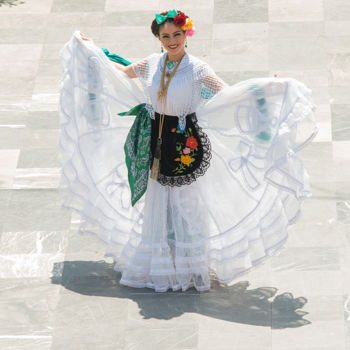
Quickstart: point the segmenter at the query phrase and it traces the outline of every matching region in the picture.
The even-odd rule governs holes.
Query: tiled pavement
[[[344,0],[145,0],[141,1],[101,0],[0,0],[0,290],[0,349],[139,349],[332,350],[350,350],[350,60],[350,0]],[[80,219],[61,209],[57,186],[59,179],[59,166],[57,158],[58,123],[57,105],[59,81],[62,69],[58,56],[59,50],[76,28],[93,38],[96,44],[133,61],[160,49],[148,28],[156,11],[177,8],[188,12],[196,24],[197,34],[189,40],[188,52],[203,58],[229,83],[260,76],[290,76],[302,80],[313,90],[314,100],[318,107],[316,117],[320,130],[317,138],[301,153],[311,178],[313,196],[305,202],[302,220],[290,228],[290,239],[282,253],[239,279],[229,288],[213,285],[212,292],[199,294],[194,291],[162,294],[120,286],[118,282],[120,276],[113,271],[111,261],[103,260],[104,246],[92,237],[82,237],[75,232]],[[287,308],[281,309],[271,302],[276,295],[288,292],[307,299],[307,303],[297,313]]]

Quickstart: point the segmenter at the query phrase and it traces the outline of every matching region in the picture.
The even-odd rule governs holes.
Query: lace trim
[[[197,131],[203,150],[203,157],[200,164],[194,171],[190,173],[185,175],[175,176],[169,176],[161,174],[160,175],[159,183],[165,186],[170,186],[172,187],[177,186],[188,185],[195,181],[199,176],[203,176],[206,172],[210,165],[210,161],[212,157],[211,150],[211,144],[209,139],[206,133],[204,133],[202,129],[198,124],[197,118],[194,115],[191,119]]]

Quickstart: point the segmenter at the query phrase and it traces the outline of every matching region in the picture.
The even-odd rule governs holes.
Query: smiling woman
[[[115,259],[114,269],[121,272],[120,284],[138,288],[147,287],[163,293],[169,289],[184,291],[193,286],[200,291],[210,290],[211,278],[227,283],[279,251],[287,240],[287,227],[299,220],[302,201],[310,196],[308,175],[297,152],[309,143],[317,133],[311,91],[303,83],[291,78],[253,78],[230,86],[220,79],[206,62],[186,52],[186,38],[195,32],[193,21],[181,11],[174,10],[156,14],[151,26],[152,32],[160,41],[166,52],[152,54],[127,66],[110,61],[100,48],[77,31],[61,51],[61,58],[65,68],[60,98],[61,126],[60,142],[62,171],[61,187],[68,188],[64,205],[79,212],[84,217],[78,232],[93,234],[107,244],[105,255]],[[139,78],[142,89],[129,78]]]

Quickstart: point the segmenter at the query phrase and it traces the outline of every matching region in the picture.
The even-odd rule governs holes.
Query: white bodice
[[[169,85],[164,113],[168,115],[172,115],[184,118],[188,114],[196,111],[200,104],[216,94],[220,89],[226,85],[214,72],[207,63],[187,53],[186,53],[182,60]],[[161,112],[161,106],[158,100],[158,95],[164,62],[166,57],[166,53],[161,54],[155,53],[131,65],[135,73],[140,80],[149,99],[148,103],[152,106],[153,111]]]

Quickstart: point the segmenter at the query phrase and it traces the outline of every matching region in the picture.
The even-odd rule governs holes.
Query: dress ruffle
[[[298,152],[310,142],[318,131],[314,118],[315,106],[312,101],[311,92],[303,83],[291,78],[264,78],[250,79],[224,88],[196,111],[199,124],[210,140],[212,157],[210,166],[205,174],[189,185],[171,187],[162,185],[150,179],[146,193],[132,208],[123,146],[134,117],[119,117],[116,113],[124,112],[139,104],[148,102],[144,91],[123,73],[117,70],[100,49],[91,43],[82,41],[77,31],[59,54],[65,69],[61,85],[60,112],[60,161],[62,168],[60,188],[64,194],[64,206],[78,212],[83,219],[79,229],[80,234],[91,234],[106,242],[105,256],[112,256],[115,261],[114,269],[123,273],[119,283],[134,287],[148,287],[160,292],[170,289],[184,291],[191,287],[201,291],[210,290],[210,281],[213,277],[224,283],[230,282],[282,248],[288,237],[287,227],[299,219],[303,200],[310,196],[309,178]]]

